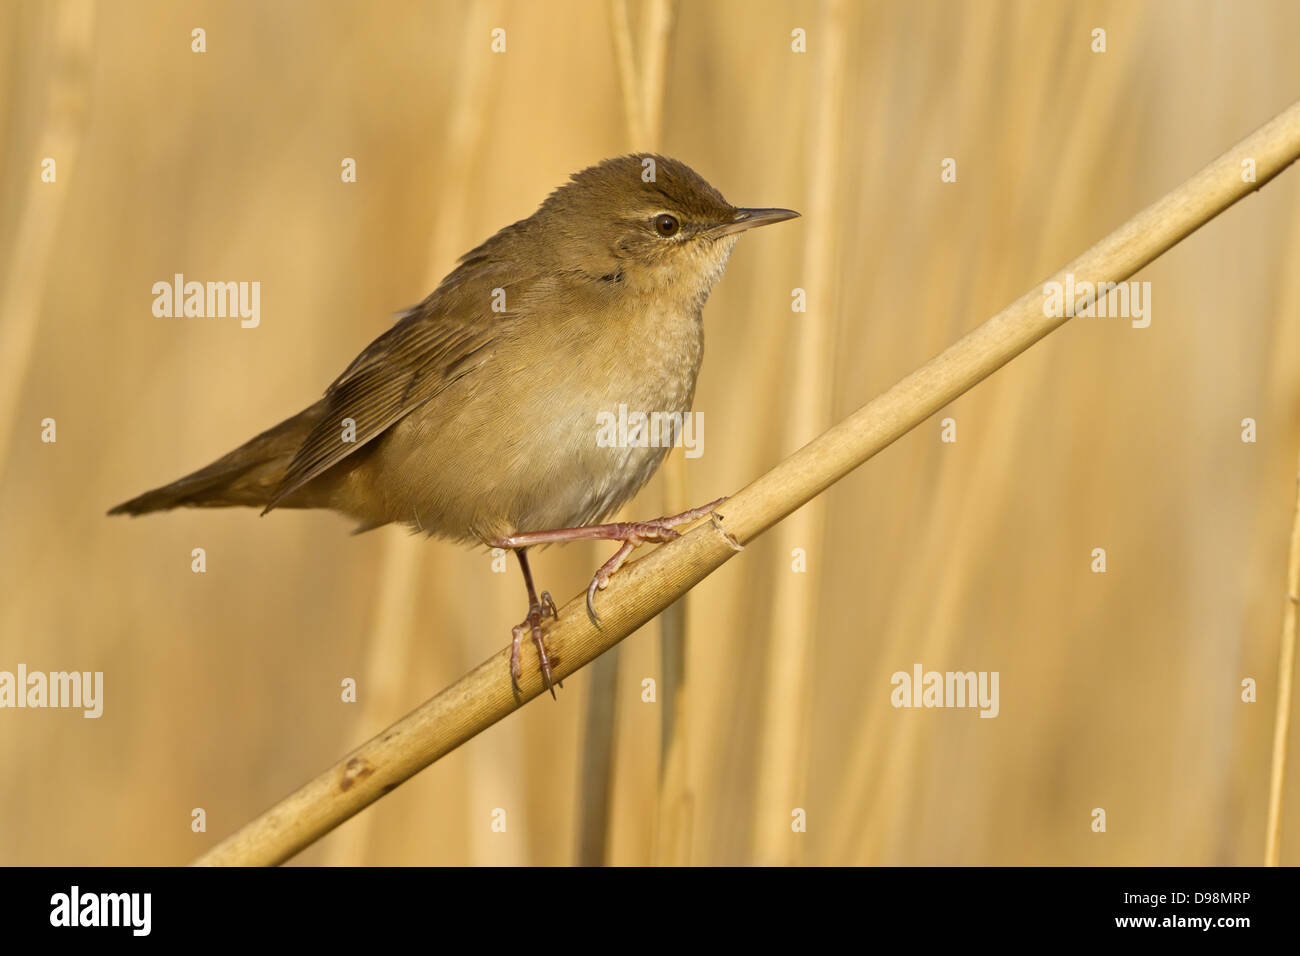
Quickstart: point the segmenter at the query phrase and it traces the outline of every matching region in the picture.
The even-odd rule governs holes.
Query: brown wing
[[[325,412],[298,450],[263,513],[272,509],[279,501],[382,434],[395,423],[436,396],[456,380],[472,372],[487,359],[488,348],[508,325],[521,318],[515,307],[552,268],[537,253],[535,241],[528,239],[534,226],[530,218],[508,226],[465,255],[434,292],[364,350],[325,392]],[[355,422],[355,441],[343,442],[345,418]],[[496,291],[503,291],[510,308],[496,312]],[[533,254],[520,254],[521,245]]]
[[[492,341],[499,326],[477,309],[468,310],[464,319],[455,319],[433,305],[438,299],[436,294],[409,313],[363,351],[325,393],[326,412],[300,446],[263,513],[271,510],[279,501],[383,433],[396,422],[431,399],[456,380],[478,366],[475,360]],[[344,441],[344,419],[354,421],[355,441]]]

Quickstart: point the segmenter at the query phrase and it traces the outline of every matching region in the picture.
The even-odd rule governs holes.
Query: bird
[[[359,353],[314,403],[197,471],[117,505],[108,514],[140,515],[182,507],[312,508],[333,510],[358,521],[358,533],[392,523],[457,543],[510,550],[517,556],[527,593],[528,614],[512,631],[511,686],[520,693],[522,639],[533,639],[545,688],[555,697],[554,669],[545,645],[544,621],[559,614],[549,593],[536,591],[527,549],[584,538],[618,541],[618,550],[593,576],[587,590],[587,611],[596,622],[595,598],[640,543],[673,540],[677,527],[711,513],[725,499],[650,521],[603,523],[642,488],[662,463],[671,442],[597,442],[599,416],[624,406],[645,413],[690,414],[703,354],[703,307],[742,231],[798,217],[791,209],[735,207],[688,164],[656,153],[612,157],[573,174],[531,216],[504,227],[465,255],[429,295]]]

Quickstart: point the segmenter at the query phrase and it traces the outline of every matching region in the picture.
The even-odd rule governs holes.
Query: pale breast
[[[703,351],[703,332],[699,308],[667,309],[659,307],[604,323],[579,318],[536,328],[496,344],[482,366],[394,426],[359,464],[355,480],[382,484],[384,519],[453,539],[486,541],[513,533],[579,526],[599,521],[633,496],[650,478],[669,450],[677,426],[690,411]]]

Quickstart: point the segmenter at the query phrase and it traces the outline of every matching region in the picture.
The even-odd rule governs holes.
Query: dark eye
[[[679,221],[673,216],[668,214],[660,214],[654,218],[654,228],[659,235],[666,238],[671,237],[679,231],[680,227]]]

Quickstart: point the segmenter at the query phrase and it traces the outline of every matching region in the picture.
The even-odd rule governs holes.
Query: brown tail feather
[[[259,435],[207,466],[169,484],[146,492],[111,509],[108,513],[137,515],[184,506],[216,507],[243,506],[264,507],[269,501],[296,452],[324,412],[324,402],[321,401]],[[293,501],[286,501],[281,506],[293,507]]]

